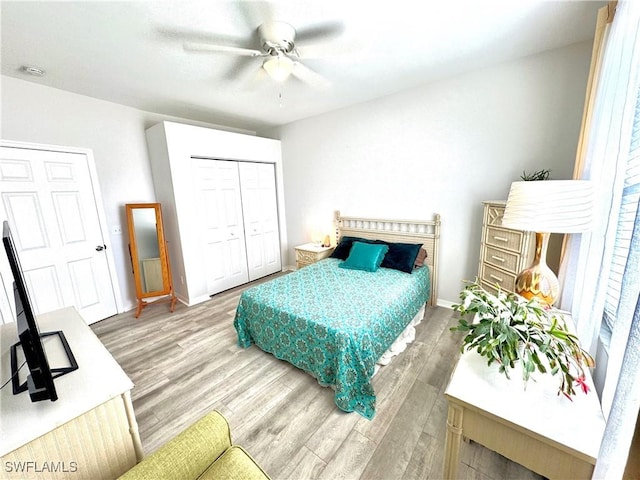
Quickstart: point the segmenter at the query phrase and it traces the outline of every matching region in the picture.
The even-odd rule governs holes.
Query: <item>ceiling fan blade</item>
[[[257,62],[253,61],[253,57],[239,56],[231,61],[230,67],[226,70],[222,76],[225,80],[243,81],[243,79],[247,78],[253,73],[257,66]]]
[[[311,59],[328,58],[346,54],[348,50],[336,42],[331,42],[329,43],[325,43],[296,47],[293,53],[300,59]]]
[[[184,50],[195,52],[205,52],[228,53],[239,55],[252,57],[263,56],[266,54],[258,50],[239,47],[201,43],[191,42],[185,42],[183,45]]]
[[[314,87],[319,88],[328,88],[331,84],[328,80],[319,74],[308,67],[299,62],[295,61],[294,60],[293,65],[292,75],[302,81]]]
[[[328,40],[340,36],[344,30],[344,23],[335,21],[337,22],[326,22],[307,27],[306,28],[296,29],[296,43],[313,41],[318,40]]]
[[[269,2],[263,1],[253,1],[241,2],[233,2],[233,3],[239,11],[243,21],[244,21],[246,27],[250,30],[254,30],[262,23],[275,20],[273,7]]]
[[[165,25],[161,25],[154,28],[155,35],[160,39],[174,43],[178,42],[197,43],[220,44],[224,45],[227,44],[248,44],[252,39],[252,35],[246,35],[243,37],[235,37],[218,34],[213,32],[188,28]]]
[[[363,50],[362,44],[351,38],[341,38],[331,41],[317,43],[306,45],[296,45],[294,52],[300,59],[309,59],[330,58],[343,57],[355,54]]]

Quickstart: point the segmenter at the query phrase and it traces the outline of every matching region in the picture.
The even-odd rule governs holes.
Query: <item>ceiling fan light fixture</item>
[[[263,64],[264,69],[272,79],[278,82],[283,82],[290,76],[293,70],[293,61],[289,58],[283,55],[277,55],[269,58]]]

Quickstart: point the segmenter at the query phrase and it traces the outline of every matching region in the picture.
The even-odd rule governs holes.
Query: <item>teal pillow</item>
[[[338,266],[342,268],[375,272],[379,268],[386,254],[389,249],[388,245],[364,243],[363,242],[355,241],[353,243],[347,259]]]

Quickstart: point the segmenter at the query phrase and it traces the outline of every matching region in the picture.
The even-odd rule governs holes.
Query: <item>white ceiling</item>
[[[201,1],[82,1],[1,1],[2,74],[149,111],[252,130],[283,124],[415,87],[441,78],[593,38],[597,9],[606,2],[594,1],[488,0],[431,0],[357,1],[353,0]],[[292,78],[281,84],[258,74],[262,60],[217,53],[184,52],[183,41],[206,41],[256,49],[255,30],[266,19],[284,20],[308,35],[318,26],[341,31],[324,41],[298,42],[301,48],[310,44],[321,47],[324,57],[301,61],[329,80],[331,87],[317,89]],[[30,77],[19,70],[22,65],[34,65],[46,71],[46,77]]]

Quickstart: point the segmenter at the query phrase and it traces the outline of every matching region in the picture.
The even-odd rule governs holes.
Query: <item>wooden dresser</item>
[[[478,275],[478,280],[481,286],[488,291],[495,292],[498,284],[502,290],[513,292],[515,288],[515,281],[518,274],[530,265],[535,251],[535,234],[531,232],[525,232],[502,227],[502,222],[506,201],[484,201],[484,207],[480,257]]]
[[[27,391],[13,396],[11,385],[0,390],[0,421],[2,428],[0,439],[0,478],[7,479],[113,479],[123,474],[143,458],[143,453],[130,394],[133,383],[82,318],[72,306],[40,315],[37,318],[41,332],[63,330],[79,366],[77,370],[55,379],[55,384],[59,397],[57,401],[31,402]],[[3,380],[10,377],[10,346],[17,341],[15,323],[0,325],[0,375]],[[52,340],[46,340],[44,345],[51,368],[67,365],[67,358],[62,347]],[[25,366],[20,372],[21,382],[28,372]]]

